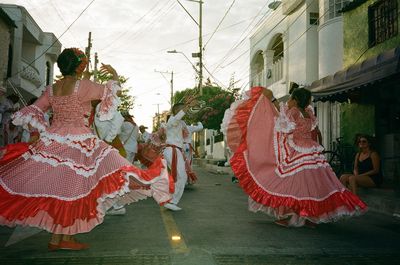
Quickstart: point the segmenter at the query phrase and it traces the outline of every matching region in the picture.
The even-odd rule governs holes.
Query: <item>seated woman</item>
[[[371,137],[367,135],[359,135],[357,144],[360,150],[356,155],[355,158],[353,174],[345,174],[340,177],[340,180],[344,186],[348,187],[354,194],[356,194],[358,186],[363,187],[379,187],[382,183],[383,179],[380,168],[380,158],[377,152],[372,149],[371,142]]]

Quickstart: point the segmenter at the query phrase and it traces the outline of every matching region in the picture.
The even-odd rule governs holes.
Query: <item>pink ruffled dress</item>
[[[367,205],[342,185],[332,170],[322,153],[323,147],[313,140],[311,132],[318,124],[311,107],[307,108],[309,118],[305,118],[297,108],[288,109],[283,103],[279,113],[272,104],[262,93],[263,87],[256,87],[248,91],[245,99],[234,103],[226,113],[221,127],[226,135],[228,146],[234,154],[230,160],[231,167],[241,186],[249,196],[249,210],[254,212],[262,211],[278,219],[290,218],[289,225],[294,226],[303,226],[306,220],[316,223],[323,223],[335,221],[343,217],[359,215],[367,210]]]
[[[40,140],[24,149],[22,155],[3,160],[0,166],[0,224],[10,226],[19,225],[37,227],[53,233],[70,235],[89,231],[102,222],[106,211],[117,201],[121,204],[132,203],[152,196],[160,205],[171,199],[169,178],[165,161],[160,158],[148,170],[142,170],[133,166],[124,158],[119,155],[118,151],[99,139],[85,124],[85,114],[89,112],[91,107],[91,100],[101,99],[100,119],[109,119],[120,103],[115,93],[120,89],[116,82],[111,81],[105,85],[100,85],[87,80],[77,81],[73,94],[65,96],[56,96],[52,94],[52,87],[48,87],[43,94],[34,104],[24,108],[14,115],[13,122],[17,125],[29,124],[40,131]],[[53,120],[49,127],[43,115],[50,107],[53,111]],[[9,150],[18,149],[17,145]]]

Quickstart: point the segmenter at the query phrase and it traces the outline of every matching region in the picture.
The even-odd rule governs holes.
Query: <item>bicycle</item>
[[[331,143],[332,150],[324,150],[322,153],[326,156],[327,160],[335,174],[339,177],[344,173],[351,172],[353,168],[353,159],[355,154],[353,146],[347,144],[343,144],[341,141],[344,137],[338,137],[335,141]]]

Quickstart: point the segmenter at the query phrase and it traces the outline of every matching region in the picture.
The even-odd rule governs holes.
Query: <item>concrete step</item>
[[[400,192],[393,189],[387,188],[373,188],[369,189],[365,188],[358,188],[358,194],[361,198],[368,206],[370,210],[381,213],[397,217],[400,217]]]

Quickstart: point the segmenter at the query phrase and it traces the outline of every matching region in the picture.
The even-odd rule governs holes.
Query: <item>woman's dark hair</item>
[[[79,66],[81,62],[75,53],[72,49],[64,49],[58,57],[57,60],[57,64],[63,76],[70,75],[74,75],[77,67]]]
[[[291,95],[291,98],[295,100],[296,100],[297,104],[299,108],[304,109],[309,105],[311,98],[311,92],[308,90],[304,88],[301,87],[299,88],[294,89]]]
[[[358,146],[358,144],[361,138],[363,138],[367,140],[369,148],[374,151],[376,151],[376,150],[375,146],[376,148],[375,138],[370,135],[366,134],[357,134],[356,142]]]
[[[299,85],[297,83],[293,82],[291,82],[290,85],[289,94],[292,94],[295,89],[299,88]]]

